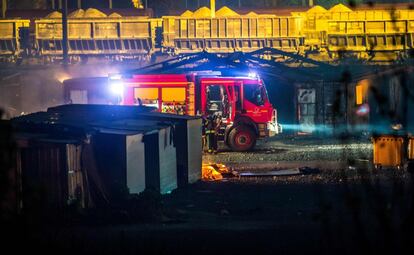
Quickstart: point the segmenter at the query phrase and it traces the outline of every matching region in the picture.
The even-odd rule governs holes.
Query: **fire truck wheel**
[[[247,151],[251,149],[255,146],[256,140],[256,136],[254,132],[251,128],[244,126],[237,126],[230,132],[229,137],[228,143],[233,151]]]

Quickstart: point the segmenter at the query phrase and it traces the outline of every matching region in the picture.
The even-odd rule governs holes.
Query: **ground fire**
[[[230,169],[223,164],[218,164],[214,163],[210,164],[206,163],[203,163],[202,168],[202,179],[206,181],[211,181],[222,180],[223,178],[223,174],[228,174],[226,175],[232,174],[232,170],[231,172]]]

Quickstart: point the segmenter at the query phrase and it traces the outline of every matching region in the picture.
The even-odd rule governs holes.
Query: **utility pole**
[[[63,59],[63,65],[65,65],[65,66],[69,63],[68,54],[68,29],[67,10],[67,0],[63,0],[62,17],[62,41]]]
[[[58,2],[58,6],[59,10],[62,10],[62,0],[59,0]]]
[[[2,0],[2,18],[6,18],[7,3],[7,0]]]
[[[211,18],[215,18],[215,11],[216,9],[215,0],[210,0],[210,4]]]
[[[52,10],[55,10],[55,0],[51,0],[51,4]]]
[[[83,8],[81,7],[82,5],[82,0],[77,0],[77,8],[79,9]]]
[[[109,9],[112,9],[113,7],[113,5],[112,0],[109,0]]]

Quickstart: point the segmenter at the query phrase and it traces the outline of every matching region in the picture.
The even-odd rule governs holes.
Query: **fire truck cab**
[[[258,76],[234,77],[228,77],[213,73],[169,74],[139,74],[116,76],[110,77],[110,85],[113,91],[118,93],[120,97],[120,103],[126,105],[141,105],[154,106],[161,112],[202,116],[206,118],[213,115],[221,117],[221,124],[218,139],[224,141],[233,151],[247,151],[254,147],[257,139],[272,136],[282,131],[277,122],[277,113],[270,103],[263,81]]]

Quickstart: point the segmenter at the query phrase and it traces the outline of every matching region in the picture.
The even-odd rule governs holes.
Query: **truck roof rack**
[[[198,76],[220,76],[222,75],[221,71],[204,70],[202,71],[198,71],[190,72],[190,74]]]

